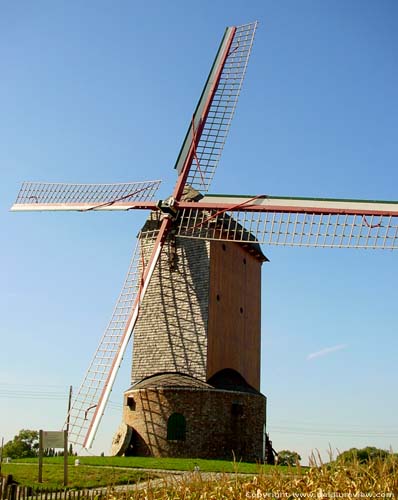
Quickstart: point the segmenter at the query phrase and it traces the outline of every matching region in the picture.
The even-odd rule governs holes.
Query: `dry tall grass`
[[[168,477],[150,482],[141,489],[119,492],[110,492],[108,498],[116,500],[133,500],[140,499],[151,500],[204,499],[208,500],[229,499],[275,499],[314,498],[318,499],[341,498],[377,498],[398,499],[398,460],[392,456],[384,460],[374,460],[365,464],[361,464],[357,461],[349,465],[340,465],[336,463],[323,464],[318,457],[313,459],[312,465],[308,470],[292,469],[290,475],[280,471],[277,467],[269,473],[252,476],[244,476],[237,474],[213,475],[197,473],[189,473],[177,478]]]

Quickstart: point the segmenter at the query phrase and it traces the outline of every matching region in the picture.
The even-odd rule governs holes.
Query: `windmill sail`
[[[28,182],[23,183],[20,190],[15,203],[12,207],[11,211],[68,211],[75,210],[79,211],[98,210],[124,210],[134,208],[152,208],[152,206],[147,206],[146,202],[153,200],[161,181],[155,181],[103,184],[78,184],[56,183]]]
[[[208,191],[227,137],[243,82],[257,26],[257,22],[249,24],[227,28],[223,39],[191,122],[175,166],[179,175],[182,171],[187,157],[189,162],[189,171],[186,181],[189,185],[203,193]],[[189,151],[193,144],[194,148],[189,156]]]
[[[262,196],[252,197],[235,197],[207,196],[193,207],[189,203],[181,204],[182,211],[176,234],[183,237],[244,242],[255,242],[270,245],[289,246],[355,248],[380,249],[398,249],[398,202],[299,198],[289,198]]]
[[[160,255],[171,222],[170,218],[163,218],[151,254],[147,262],[143,262],[138,243],[133,255],[124,285],[115,308],[112,318],[102,338],[77,395],[74,400],[69,416],[69,432],[71,442],[82,445],[86,449],[90,448],[94,439],[112,389],[119,368],[138,317],[140,307]]]
[[[109,374],[115,364],[118,356],[122,357],[125,349],[124,345],[130,339],[125,336],[126,327],[130,319],[130,315],[140,290],[140,258],[139,243],[137,243],[122,290],[119,297],[111,319],[105,331],[81,385],[75,397],[68,417],[69,423],[69,440],[76,445],[84,445],[87,434],[92,425],[93,414],[99,411],[101,416],[110,393],[111,386],[103,402],[103,407],[99,409],[100,399],[105,387],[109,385]]]

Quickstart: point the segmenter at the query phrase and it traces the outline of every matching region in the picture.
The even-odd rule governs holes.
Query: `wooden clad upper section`
[[[209,300],[208,335],[207,380],[221,370],[228,368],[233,369],[240,373],[251,386],[259,391],[260,385],[261,310],[261,262],[243,248],[238,243],[226,243],[211,241],[210,246],[210,277]]]

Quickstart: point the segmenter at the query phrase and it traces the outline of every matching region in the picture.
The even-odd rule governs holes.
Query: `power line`
[[[67,396],[67,386],[56,386],[61,387],[65,390],[65,394],[61,393],[64,391],[55,391],[41,390],[36,388],[35,390],[27,390],[26,387],[21,384],[0,384],[0,398],[15,399],[28,399],[39,400],[62,401],[66,400]],[[123,406],[122,403],[118,403],[110,400],[108,403],[108,408],[115,410],[121,410]],[[20,385],[24,389],[5,389],[1,388],[1,385],[9,385],[7,386],[16,385]],[[50,385],[46,387],[55,387]],[[32,388],[37,386],[31,385]]]
[[[339,427],[339,424],[327,422],[322,421],[321,423],[318,421],[304,421],[294,420],[294,423],[290,420],[280,419],[276,419],[279,425],[280,424],[285,424],[288,426],[292,425],[305,426],[309,426],[313,427],[314,426],[335,427],[335,426]],[[343,424],[347,427],[364,427],[364,425],[362,424]],[[398,430],[398,426],[397,424],[394,424],[390,425],[383,425],[383,427],[388,427],[397,428]]]
[[[270,433],[275,434],[303,435],[308,436],[314,436],[327,437],[331,436],[336,437],[369,437],[367,438],[375,437],[379,437],[398,438],[398,432],[395,431],[391,432],[383,432],[365,431],[367,430],[353,432],[349,430],[330,430],[322,429],[324,430],[297,428],[292,427],[292,428],[273,426],[266,426]]]
[[[382,426],[378,425],[378,431],[370,430],[370,431],[360,424],[344,424],[344,427],[331,423],[320,423],[305,421],[295,421],[294,423],[282,419],[277,422],[287,425],[272,425],[268,424],[268,428],[272,434],[278,434],[327,437],[365,437],[369,438],[376,437],[398,438],[398,425],[386,425]],[[5,383],[0,383],[0,398],[15,399],[24,399],[54,401],[65,401],[67,397],[67,386],[54,384],[32,385]],[[108,403],[108,410],[113,412],[122,410],[124,404],[109,400]],[[56,387],[62,390],[47,390]],[[15,389],[8,389],[11,385]]]

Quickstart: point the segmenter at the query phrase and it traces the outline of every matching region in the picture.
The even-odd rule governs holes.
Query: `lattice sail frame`
[[[234,28],[227,28],[218,53],[189,128],[175,167],[180,174],[182,165],[181,156],[191,143],[196,143],[195,153],[192,160],[186,182],[192,187],[203,193],[207,192],[217,167],[230,127],[242,86],[252,47],[258,22],[254,22],[236,27],[227,56],[217,82],[212,81],[213,73],[217,68],[218,60],[228,40],[229,31]],[[209,91],[208,85],[216,83],[215,93],[211,97],[210,107],[204,122],[200,122],[200,112]]]
[[[183,208],[175,232],[179,237],[242,242],[254,242],[269,245],[311,247],[380,249],[398,249],[398,202],[379,202],[359,200],[309,199],[273,197],[233,197],[233,204],[229,203],[229,210],[227,200],[231,202],[231,198],[212,196],[203,198],[202,203],[197,203],[195,208]],[[201,204],[208,205],[208,208],[200,208]]]
[[[112,317],[105,331],[79,389],[73,399],[73,403],[68,417],[69,423],[69,441],[75,444],[86,444],[87,437],[90,433],[92,422],[91,412],[97,412],[101,418],[111,392],[105,390],[112,387],[114,378],[119,367],[131,335],[131,329],[128,328],[130,321],[133,325],[136,318],[132,317],[133,306],[138,302],[137,315],[142,292],[142,274],[143,264],[139,240],[133,254],[121,293],[116,304]],[[94,440],[95,430],[91,439]],[[105,397],[100,397],[105,393]],[[97,408],[100,403],[101,407]]]
[[[32,211],[53,210],[57,211],[86,210],[124,210],[128,208],[134,208],[133,202],[144,202],[153,200],[161,182],[160,180],[151,181],[105,184],[80,184],[58,183],[28,182],[23,183],[11,211]]]

